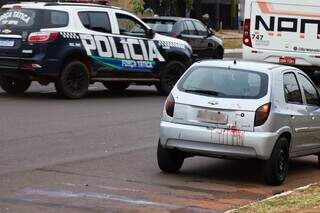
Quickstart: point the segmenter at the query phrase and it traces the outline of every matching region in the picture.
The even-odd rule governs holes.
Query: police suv
[[[51,3],[25,2],[27,3],[9,4],[2,6],[0,13],[0,86],[8,93],[14,94],[26,92],[32,81],[37,81],[44,86],[54,81],[57,92],[68,99],[82,98],[87,93],[89,85],[96,82],[102,82],[109,90],[118,92],[126,89],[130,84],[143,85],[155,85],[159,92],[163,94],[168,94],[176,82],[191,63],[192,49],[185,41],[157,34],[138,18],[130,13],[115,7],[84,3]]]

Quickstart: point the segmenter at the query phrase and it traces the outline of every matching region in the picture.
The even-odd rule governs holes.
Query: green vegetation
[[[232,213],[281,213],[285,212],[286,213],[309,212],[320,212],[320,185],[314,185],[304,190],[297,190],[289,194],[290,195],[276,197],[272,199],[259,202],[237,210]]]

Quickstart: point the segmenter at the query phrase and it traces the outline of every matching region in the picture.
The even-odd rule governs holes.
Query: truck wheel
[[[157,151],[157,159],[159,168],[164,172],[170,173],[174,173],[178,171],[179,171],[183,164],[184,160],[183,154],[180,152],[175,150],[167,149],[163,148],[159,141]]]
[[[269,160],[265,161],[265,180],[267,184],[275,186],[281,185],[284,181],[287,176],[288,172],[289,164],[289,144],[287,139],[283,137],[282,136],[277,142],[272,152],[271,156]]]
[[[222,47],[220,46],[218,46],[215,52],[214,57],[214,58],[219,59],[223,59],[224,53],[224,51]]]
[[[127,89],[130,85],[130,83],[124,82],[103,82],[103,85],[112,92],[113,92],[117,93],[122,92]]]
[[[186,70],[186,66],[182,63],[179,61],[174,61],[169,61],[164,68],[160,75],[160,79],[159,83],[156,83],[155,85],[158,91],[163,95],[168,95],[171,91],[181,76]]]
[[[21,94],[25,92],[30,86],[31,85],[31,81],[30,80],[20,79],[12,77],[6,76],[0,76],[0,84],[1,88],[9,94]]]
[[[70,61],[64,68],[59,79],[55,82],[55,86],[58,93],[59,94],[64,97],[70,99],[77,99],[81,98],[85,96],[88,90],[89,84],[89,77],[88,73],[89,73],[88,69],[85,64],[79,61]]]

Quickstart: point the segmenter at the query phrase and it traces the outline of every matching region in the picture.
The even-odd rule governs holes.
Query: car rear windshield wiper
[[[215,91],[211,90],[206,90],[197,89],[193,90],[185,90],[185,92],[196,93],[201,94],[205,94],[209,95],[218,96],[219,93]]]

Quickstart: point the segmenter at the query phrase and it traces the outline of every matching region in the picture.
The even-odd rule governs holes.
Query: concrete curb
[[[225,54],[231,54],[242,53],[242,49],[240,48],[238,49],[225,49]]]
[[[303,191],[307,189],[312,186],[320,184],[318,183],[313,183],[302,187],[297,188],[290,191],[284,192],[267,198],[256,202],[251,203],[247,205],[234,209],[226,211],[225,213],[233,213],[237,210],[241,210],[242,209],[253,205],[257,203],[259,203],[270,200],[276,198],[286,196],[294,192],[299,191]]]

